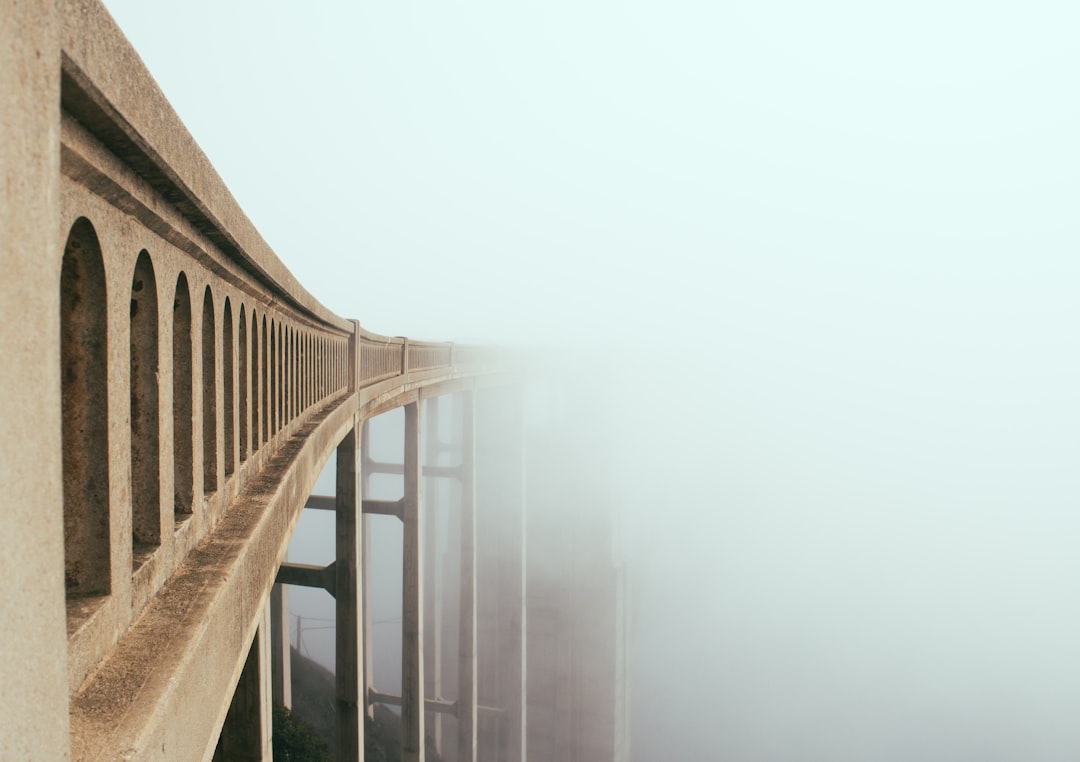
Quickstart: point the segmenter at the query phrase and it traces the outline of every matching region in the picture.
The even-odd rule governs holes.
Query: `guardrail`
[[[60,217],[65,245],[57,283],[61,320],[65,558],[71,690],[79,685],[276,452],[327,406],[340,405],[358,390],[403,375],[440,369],[462,371],[484,351],[373,334],[329,311],[301,286],[256,232],[103,7],[94,0],[67,0],[62,6],[60,101]]]

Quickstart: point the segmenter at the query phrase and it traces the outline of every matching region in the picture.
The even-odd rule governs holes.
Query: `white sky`
[[[1068,2],[614,2],[314,3],[111,0],[106,3],[248,215],[302,283],[330,308],[376,331],[420,338],[620,346],[639,385],[613,388],[620,458],[659,463],[662,478],[625,480],[619,505],[665,509],[662,521],[638,512],[637,554],[653,566],[641,593],[650,622],[640,647],[696,655],[697,665],[670,653],[641,669],[635,691],[671,708],[636,715],[637,762],[655,762],[679,738],[681,759],[782,760],[1080,759],[1080,574],[1078,490],[1080,271],[1080,100],[1075,96],[1080,12]]]

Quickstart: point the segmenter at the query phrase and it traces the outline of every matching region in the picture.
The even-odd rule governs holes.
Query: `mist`
[[[107,5],[245,211],[303,285],[330,308],[376,331],[426,339],[523,345],[570,358],[559,404],[607,445],[609,500],[631,582],[632,755],[634,760],[1070,760],[1080,757],[1080,625],[1078,344],[1080,117],[1075,90],[1077,10],[1068,3],[917,2],[894,8],[847,2],[615,3],[326,4],[304,9],[280,3],[166,6],[111,0]]]

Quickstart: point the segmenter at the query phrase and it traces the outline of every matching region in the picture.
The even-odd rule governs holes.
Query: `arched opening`
[[[292,374],[291,374],[293,354],[292,347],[292,330],[290,326],[286,326],[283,330],[284,340],[283,389],[283,423],[286,427],[291,420],[292,380]]]
[[[235,472],[235,393],[234,376],[236,371],[234,359],[233,322],[230,299],[226,297],[224,303],[222,334],[223,362],[222,372],[223,392],[224,471],[226,477]]]
[[[279,330],[277,339],[278,361],[276,370],[278,378],[279,389],[278,400],[278,423],[277,430],[283,429],[287,424],[285,401],[287,393],[287,374],[285,369],[287,365],[286,345],[286,333],[287,327],[279,321],[278,326]]]
[[[65,245],[60,288],[63,496],[65,569],[65,588],[69,597],[106,594],[110,592],[109,473],[108,467],[107,314],[104,265],[97,236],[88,220],[81,218],[71,228]]]
[[[173,427],[174,515],[177,520],[183,520],[192,513],[193,497],[193,372],[190,293],[186,277],[182,272],[178,278],[175,291],[173,310]]]
[[[270,387],[269,391],[270,407],[270,419],[271,423],[270,436],[276,434],[278,426],[278,383],[277,363],[278,351],[275,321],[272,320],[270,326],[270,350],[269,379]]]
[[[257,315],[252,310],[250,331],[251,347],[251,425],[250,432],[251,454],[255,453],[261,445],[261,422],[260,418],[261,384],[261,345]]]
[[[292,384],[291,407],[291,417],[295,419],[299,413],[300,407],[300,372],[301,362],[299,332],[294,328],[291,334],[292,356],[291,370]]]
[[[306,330],[300,339],[303,343],[303,365],[301,370],[303,382],[303,394],[300,395],[300,408],[306,411],[311,403],[311,338]]]
[[[238,422],[237,433],[239,440],[239,458],[241,463],[247,460],[247,432],[248,420],[251,415],[247,408],[247,319],[244,313],[244,305],[240,304],[240,315],[237,319],[237,410],[240,414]]]
[[[215,318],[212,293],[208,285],[204,292],[202,316],[202,378],[203,464],[203,493],[208,496],[218,489],[216,409],[216,369]]]
[[[288,417],[290,421],[295,419],[297,410],[297,333],[295,328],[290,328],[289,335],[289,366],[288,364],[289,380]]]
[[[130,299],[130,413],[131,505],[132,515],[133,569],[139,567],[161,543],[160,511],[160,478],[158,357],[158,309],[156,280],[149,254],[144,250],[138,256],[132,277]]]
[[[313,384],[314,366],[313,357],[314,353],[313,346],[313,339],[310,333],[305,333],[304,341],[305,343],[305,360],[304,377],[305,381],[304,386],[305,391],[304,398],[304,404],[305,410],[311,406],[313,399]]]
[[[270,426],[270,409],[269,370],[270,366],[269,351],[269,344],[267,326],[267,320],[264,313],[262,321],[261,344],[261,365],[260,369],[261,379],[261,396],[262,400],[261,417],[261,442],[265,443],[269,438]]]
[[[323,395],[322,388],[322,337],[316,337],[315,342],[315,371],[314,380],[315,384],[314,391],[314,396],[316,401],[321,400]]]
[[[306,408],[306,366],[307,362],[306,343],[306,333],[300,330],[297,334],[297,396],[296,407],[297,415],[300,415]]]
[[[247,362],[247,320],[244,314],[244,305],[240,304],[240,323],[238,323],[238,369],[237,374],[238,384],[237,391],[239,400],[240,420],[240,462],[242,463],[247,460],[247,432],[252,413],[247,406],[247,388],[252,382],[248,377]]]

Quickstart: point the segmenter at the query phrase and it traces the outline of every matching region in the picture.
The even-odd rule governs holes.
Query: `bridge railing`
[[[384,337],[361,331],[358,336],[360,377],[359,386],[367,386],[400,375],[404,369],[403,360],[405,349],[405,339],[401,337]]]
[[[64,550],[69,642],[69,684],[74,691],[245,489],[264,472],[289,440],[360,389],[407,373],[440,369],[476,355],[448,345],[375,335],[329,311],[300,285],[247,219],[103,7],[93,0],[66,0],[63,5],[60,131],[61,238],[66,243],[57,270],[61,331]]]
[[[450,366],[452,361],[453,344],[438,344],[432,343],[410,342],[408,348],[408,370],[415,371],[434,369]]]

